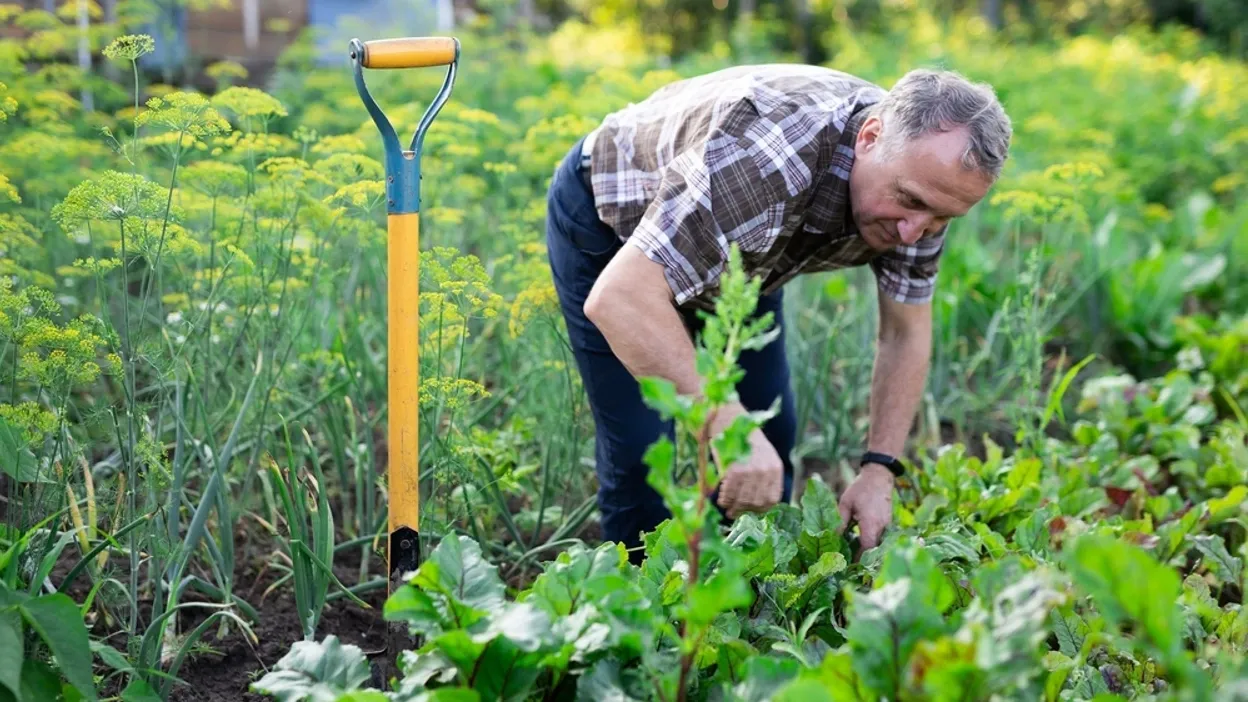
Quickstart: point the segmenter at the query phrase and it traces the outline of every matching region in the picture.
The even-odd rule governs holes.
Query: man
[[[926,378],[930,353],[932,294],[949,220],[964,215],[988,193],[1007,156],[1012,126],[990,87],[972,83],[953,72],[912,70],[889,91],[853,76],[814,65],[779,64],[730,68],[675,82],[611,115],[572,148],[556,171],[548,193],[547,242],[554,281],[596,425],[596,459],[603,538],[624,543],[640,561],[641,536],[670,515],[646,480],[645,449],[672,426],[643,404],[635,378],[655,375],[674,382],[679,393],[699,393],[692,338],[700,330],[696,309],[711,309],[731,244],[740,247],[747,272],[765,281],[757,313],[773,312],[781,335],[767,347],[741,356],[740,404],[717,418],[719,431],[743,410],[764,410],[780,397],[780,412],[751,437],[752,455],[723,474],[717,503],[729,518],[765,510],[791,495],[796,422],[784,346],[782,286],[798,274],[868,265],[878,281],[879,330],[870,398],[870,428],[860,472],[841,497],[839,507],[845,524],[857,523],[863,548],[874,547],[891,519],[894,478]]]

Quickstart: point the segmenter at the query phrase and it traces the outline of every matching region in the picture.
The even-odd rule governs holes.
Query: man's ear
[[[879,139],[881,135],[883,126],[882,121],[878,115],[872,115],[864,121],[857,135],[855,143],[855,150],[859,155],[868,153],[879,146]]]

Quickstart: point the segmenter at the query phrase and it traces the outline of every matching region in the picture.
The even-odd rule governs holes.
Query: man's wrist
[[[890,484],[895,482],[895,475],[885,466],[879,463],[869,462],[863,465],[859,473],[860,476],[869,476],[875,479],[887,480]]]
[[[898,477],[905,472],[904,467],[898,459],[890,453],[885,453],[873,450],[867,450],[862,456],[860,460],[860,466],[864,467],[870,464],[877,465],[890,472],[891,476]]]

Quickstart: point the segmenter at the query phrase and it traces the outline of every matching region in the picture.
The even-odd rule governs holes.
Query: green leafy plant
[[[100,699],[91,673],[92,655],[86,627],[78,607],[67,595],[58,592],[42,593],[39,584],[67,543],[64,539],[42,559],[36,575],[25,588],[22,581],[23,561],[29,552],[31,543],[53,519],[62,516],[57,513],[21,534],[6,546],[0,554],[0,649],[5,652],[0,658],[0,698],[20,702],[57,699],[65,692],[72,691],[86,700]]]

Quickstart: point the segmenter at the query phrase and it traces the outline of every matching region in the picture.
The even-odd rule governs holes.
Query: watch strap
[[[885,466],[890,472],[899,477],[904,474],[904,467],[896,457],[884,453],[872,451],[868,451],[861,456],[860,467],[870,463],[876,463]]]

